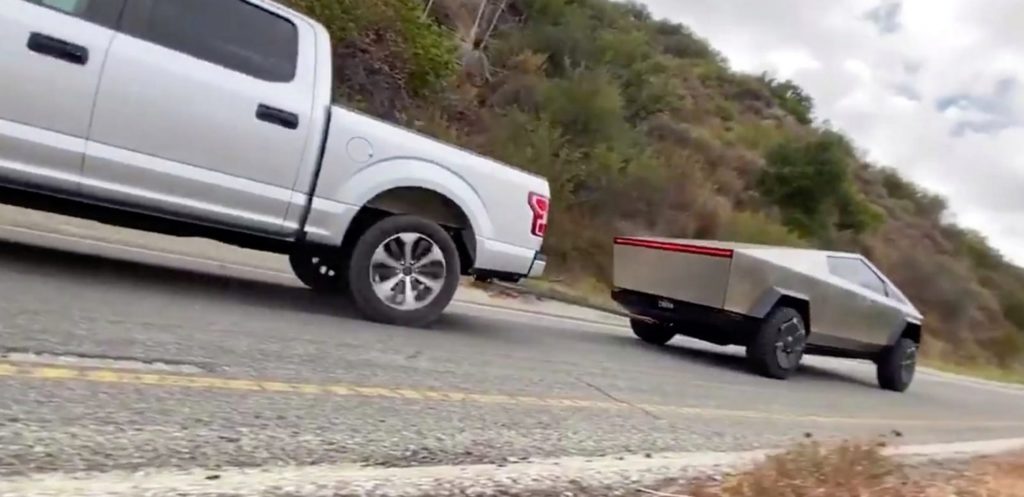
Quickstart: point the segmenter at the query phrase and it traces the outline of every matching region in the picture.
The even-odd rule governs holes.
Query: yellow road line
[[[650,412],[669,413],[693,416],[745,418],[749,419],[861,424],[961,426],[999,426],[1024,427],[1024,422],[977,420],[959,421],[913,419],[889,419],[817,416],[654,404],[632,404],[607,400],[596,400],[474,393],[408,388],[374,387],[343,384],[316,384],[222,378],[187,375],[154,374],[119,370],[29,365],[0,361],[0,377],[61,381],[75,381],[214,390],[245,391],[263,393],[288,393],[343,397],[378,398],[502,405],[615,410],[642,409]]]

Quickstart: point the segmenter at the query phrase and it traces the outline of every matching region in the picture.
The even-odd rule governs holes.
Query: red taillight
[[[548,197],[535,193],[530,193],[528,197],[528,204],[533,216],[531,224],[531,233],[535,236],[543,238],[545,236],[548,223],[548,219],[550,207],[550,202]]]
[[[733,250],[720,248],[677,243],[626,237],[618,237],[614,239],[614,244],[674,252],[687,253],[711,256],[716,257],[729,258],[733,258]]]

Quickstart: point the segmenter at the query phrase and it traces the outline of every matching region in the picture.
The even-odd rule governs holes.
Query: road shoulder
[[[745,452],[704,452],[613,456],[596,458],[566,458],[484,465],[405,468],[381,468],[352,465],[173,471],[116,472],[85,474],[48,473],[0,481],[0,497],[48,497],[62,495],[102,495],[107,497],[164,496],[187,497],[233,495],[285,495],[306,497],[348,495],[406,497],[461,495],[585,495],[597,489],[604,489],[603,495],[629,493],[670,480],[681,481],[705,477],[715,477],[749,468],[782,451],[749,451]],[[879,453],[900,461],[920,465],[997,455],[1024,449],[1024,439],[1005,439],[976,442],[887,447]]]

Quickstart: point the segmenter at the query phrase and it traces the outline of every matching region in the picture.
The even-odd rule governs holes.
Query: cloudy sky
[[[948,199],[957,221],[982,232],[1010,259],[1024,266],[1024,3],[1020,0],[644,0],[656,16],[680,21],[713,43],[737,70],[755,72],[766,70],[798,82],[817,100],[817,114],[851,135],[874,163],[896,167],[914,181]]]

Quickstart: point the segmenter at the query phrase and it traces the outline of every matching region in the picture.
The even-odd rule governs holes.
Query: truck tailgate
[[[693,243],[657,238],[617,237],[614,241],[614,262],[613,285],[618,288],[721,309],[724,303],[728,286],[733,252],[731,248],[719,247],[701,242]]]

